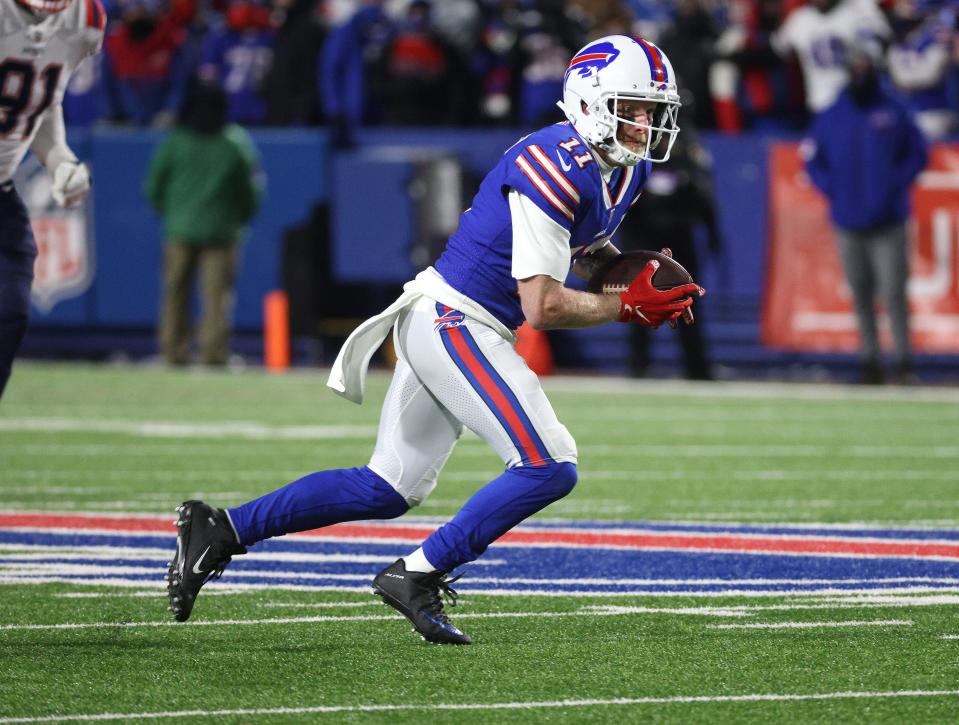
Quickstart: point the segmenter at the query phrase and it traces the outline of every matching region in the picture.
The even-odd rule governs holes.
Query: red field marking
[[[878,541],[795,535],[782,536],[760,535],[658,532],[634,533],[585,529],[581,531],[559,530],[520,530],[510,531],[497,541],[502,544],[577,546],[603,548],[712,551],[736,553],[861,556],[959,559],[959,543],[930,542],[919,540]],[[170,518],[154,516],[59,514],[0,513],[0,529],[37,529],[100,530],[118,533],[127,532],[173,534],[176,529]],[[430,526],[410,526],[369,523],[346,523],[305,532],[297,535],[347,540],[385,540],[419,542],[435,530]]]

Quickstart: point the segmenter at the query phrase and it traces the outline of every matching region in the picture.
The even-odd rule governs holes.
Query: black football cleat
[[[235,534],[224,510],[214,508],[200,501],[186,501],[177,508],[179,517],[176,523],[178,529],[176,554],[170,563],[167,576],[170,610],[177,621],[184,622],[190,617],[196,597],[203,585],[209,581],[220,578],[225,568],[231,561],[232,556],[246,553],[247,549],[237,542]]]
[[[444,572],[423,573],[406,571],[404,560],[400,559],[376,575],[373,581],[373,593],[383,598],[384,602],[403,614],[411,623],[416,631],[427,641],[434,643],[463,645],[472,643],[471,638],[453,625],[444,611],[441,593],[447,598],[451,606],[456,606],[457,594],[449,585],[458,578],[447,579]]]

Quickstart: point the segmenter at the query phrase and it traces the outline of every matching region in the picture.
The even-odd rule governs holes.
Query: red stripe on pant
[[[448,336],[458,354],[495,405],[502,417],[508,424],[521,446],[524,456],[532,466],[540,466],[546,464],[538,452],[530,435],[505,396],[495,383],[469,348],[459,328],[451,328],[448,332]]]

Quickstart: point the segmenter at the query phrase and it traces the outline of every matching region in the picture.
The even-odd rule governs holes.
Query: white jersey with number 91
[[[875,0],[841,0],[825,12],[811,5],[800,6],[791,12],[773,37],[773,46],[782,56],[794,51],[799,60],[804,80],[807,104],[810,111],[817,113],[830,106],[847,84],[849,78],[844,47],[850,43],[874,42],[881,46],[881,39],[888,38],[891,31]]]
[[[0,183],[8,181],[27,152],[47,111],[60,105],[70,75],[81,61],[100,50],[104,36],[105,13],[99,0],[75,0],[63,11],[52,13],[38,13],[28,9],[14,0],[0,0]]]

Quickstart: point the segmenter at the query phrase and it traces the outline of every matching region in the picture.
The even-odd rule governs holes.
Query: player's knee
[[[412,475],[401,466],[383,466],[381,461],[375,456],[364,469],[394,490],[404,501],[408,508],[413,508],[420,505],[425,501],[436,486],[438,477],[438,471],[434,470],[416,472],[417,475]]]
[[[574,488],[578,478],[576,465],[568,462],[553,462],[542,466],[525,466],[509,469],[515,473],[534,480],[537,494],[551,501],[556,501],[568,495]]]
[[[408,511],[411,505],[391,483],[368,466],[351,470],[358,471],[367,490],[364,495],[376,511],[376,518],[387,519],[399,517]]]
[[[570,493],[574,488],[578,479],[577,466],[573,463],[565,462],[550,464],[555,471],[551,479],[551,485],[556,494],[557,499],[564,497]]]

